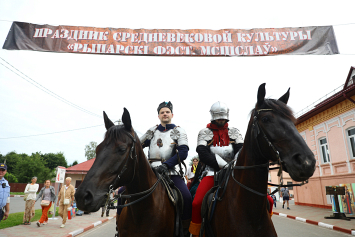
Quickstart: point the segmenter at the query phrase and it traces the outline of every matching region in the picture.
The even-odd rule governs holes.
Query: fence
[[[27,183],[9,183],[10,187],[11,187],[10,190],[12,192],[24,192],[24,191],[26,187]],[[44,188],[44,184],[42,182],[40,185],[39,183],[39,187],[38,192],[43,186]]]

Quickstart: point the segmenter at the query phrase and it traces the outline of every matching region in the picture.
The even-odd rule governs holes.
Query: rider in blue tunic
[[[179,160],[181,162],[187,158],[189,148],[187,137],[185,130],[171,122],[173,115],[173,106],[171,102],[162,102],[158,107],[158,117],[161,123],[151,128],[140,138],[143,148],[149,147],[148,161],[151,163],[151,167],[157,170],[158,173],[165,174],[169,174],[170,178],[181,192],[184,200],[184,207],[182,219],[185,234],[189,236],[188,230],[191,218],[192,206],[192,197],[184,181],[183,177],[179,175]]]

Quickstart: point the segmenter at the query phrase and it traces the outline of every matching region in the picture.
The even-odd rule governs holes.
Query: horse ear
[[[265,87],[266,83],[264,83],[260,85],[258,90],[257,101],[258,106],[261,106],[263,104],[266,92]]]
[[[287,104],[290,94],[290,87],[287,92],[282,96],[281,96],[278,100],[286,104]]]
[[[114,126],[114,124],[108,117],[105,112],[106,111],[103,111],[103,115],[106,129],[107,131],[110,127]]]
[[[127,109],[125,107],[124,110],[122,117],[122,121],[126,130],[131,131],[132,128],[130,115]]]

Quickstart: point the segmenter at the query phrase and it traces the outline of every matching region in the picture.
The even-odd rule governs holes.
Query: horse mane
[[[263,105],[259,107],[258,108],[258,104],[254,109],[251,110],[250,115],[253,115],[256,108],[257,109],[273,109],[274,113],[275,113],[283,117],[285,117],[289,119],[294,123],[296,123],[297,119],[294,117],[294,113],[291,108],[281,101],[280,100],[270,99],[265,99]]]
[[[114,126],[113,126],[107,130],[104,137],[104,141],[106,141],[106,143],[114,142],[115,143],[119,140],[123,142],[129,142],[130,138],[127,136],[127,132],[124,127],[124,125],[116,125]]]

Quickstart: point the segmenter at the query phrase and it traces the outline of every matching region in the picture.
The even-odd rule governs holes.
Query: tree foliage
[[[78,163],[78,161],[76,159],[72,164],[71,166],[77,165]]]
[[[18,181],[18,179],[12,174],[8,172],[7,172],[4,177],[9,183],[17,183]]]
[[[96,157],[96,151],[97,143],[92,141],[87,145],[85,147],[85,158],[86,156],[87,160],[89,160]]]
[[[62,166],[67,167],[67,162],[62,152],[56,153],[41,154],[40,152],[32,153],[30,156],[26,154],[18,154],[14,151],[10,152],[4,156],[0,154],[0,163],[2,163],[6,160],[7,167],[8,167],[6,179],[10,182],[26,183],[30,182],[32,177],[36,176],[38,184],[39,183],[43,182],[47,179],[52,179],[55,175],[55,168],[58,166]]]
[[[45,181],[46,179],[50,179],[54,177],[55,176],[54,171],[46,167],[46,161],[42,158],[40,153],[31,153],[33,154],[29,157],[23,158],[19,160],[15,168],[14,173],[20,183],[25,183],[30,182],[32,177],[36,176],[37,178],[37,182],[41,183]]]
[[[60,152],[56,153],[53,153],[41,154],[41,156],[44,160],[46,163],[46,167],[48,167],[50,169],[54,169],[59,166],[68,167],[67,161],[66,160],[64,156],[64,153]]]

